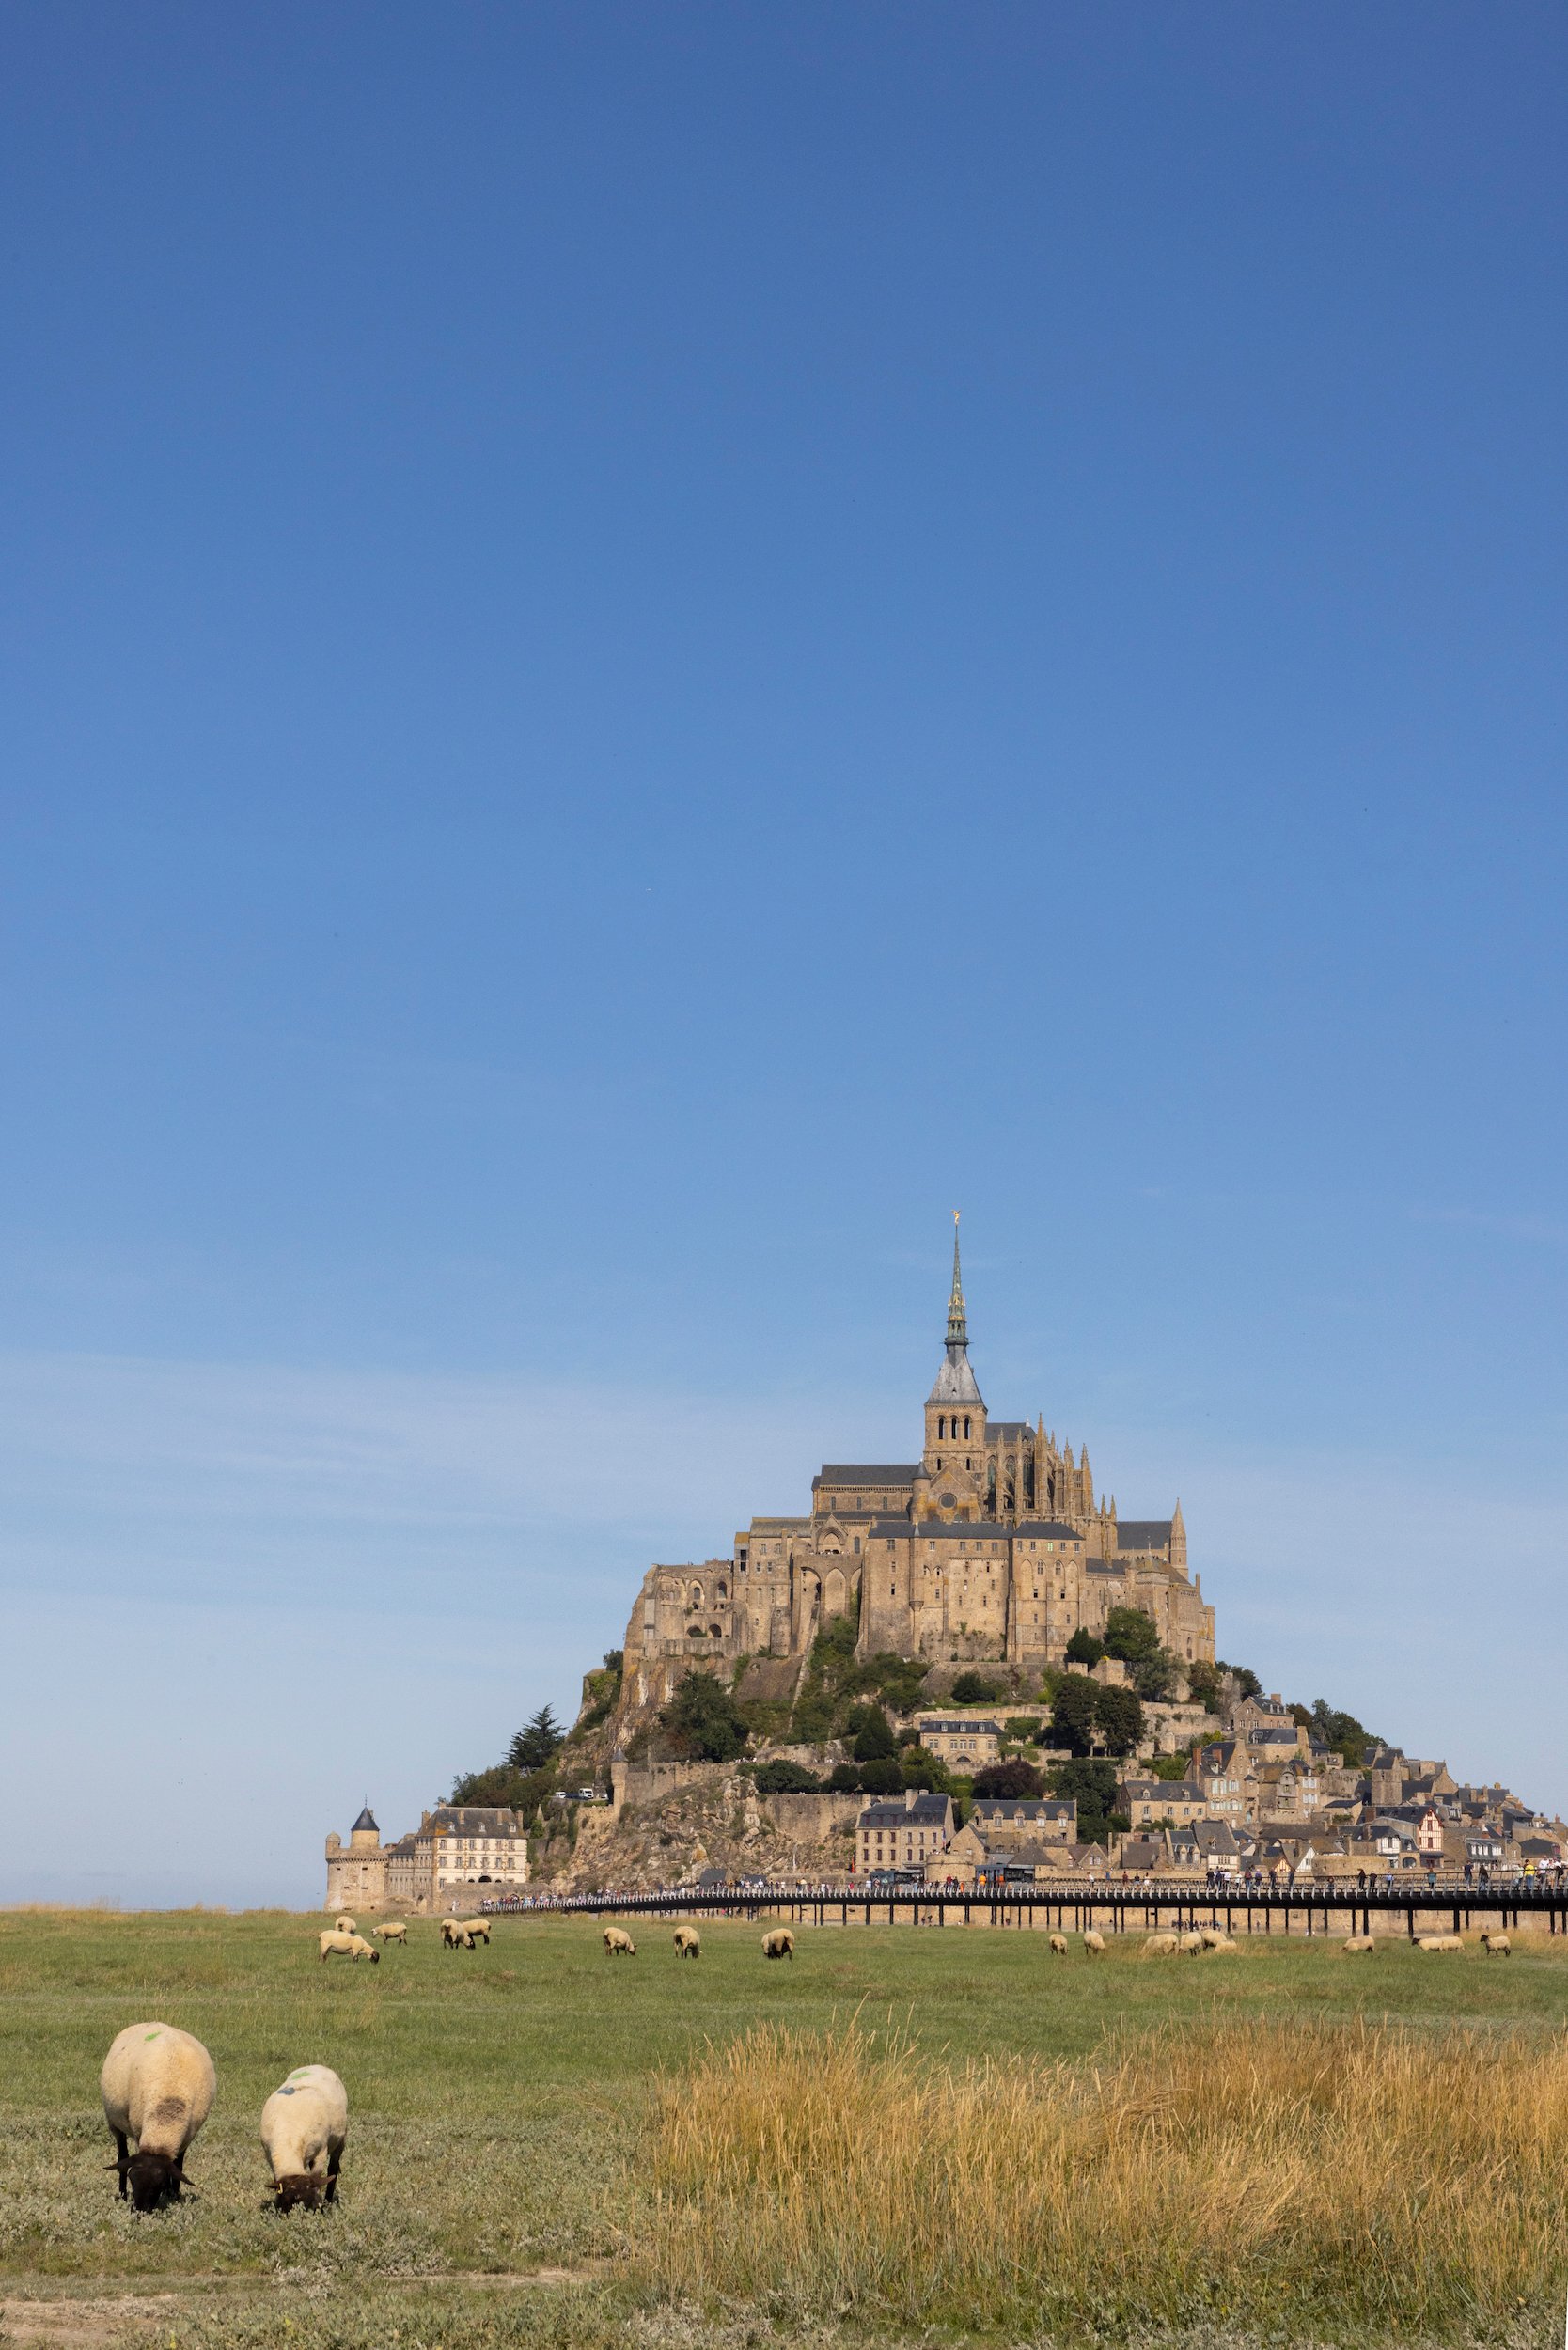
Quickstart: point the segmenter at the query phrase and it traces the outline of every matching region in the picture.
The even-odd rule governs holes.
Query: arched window
[[[728,1587],[725,1580],[721,1579],[716,1583],[714,1596],[716,1601],[725,1601],[728,1597]]]
[[[964,1433],[965,1440],[969,1440],[971,1434],[971,1417],[965,1414],[964,1421]]]
[[[689,1606],[694,1608],[700,1608],[703,1604],[703,1592],[702,1586],[698,1583],[695,1583],[690,1587],[689,1597]]]
[[[939,1415],[938,1425],[938,1437],[939,1441],[945,1440],[946,1433],[946,1426],[945,1416]]]

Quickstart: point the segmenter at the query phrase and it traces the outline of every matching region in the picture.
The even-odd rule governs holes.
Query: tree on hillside
[[[1097,1690],[1096,1720],[1106,1752],[1121,1757],[1132,1753],[1143,1735],[1144,1721],[1142,1702],[1136,1689],[1109,1686]]]
[[[905,1783],[900,1762],[891,1756],[874,1759],[858,1767],[859,1785],[865,1793],[877,1795],[894,1795],[903,1793]]]
[[[1228,1675],[1236,1682],[1239,1695],[1243,1700],[1259,1697],[1262,1693],[1262,1684],[1256,1673],[1247,1668],[1239,1668],[1216,1659],[1215,1672],[1222,1676]]]
[[[1065,1657],[1067,1663],[1085,1666],[1091,1668],[1100,1662],[1105,1653],[1104,1644],[1091,1633],[1080,1626],[1074,1632],[1066,1645]]]
[[[529,1774],[548,1765],[565,1740],[566,1733],[554,1716],[547,1703],[513,1736],[509,1748],[508,1762],[514,1768]]]
[[[1042,1772],[1019,1758],[984,1765],[974,1776],[972,1793],[975,1797],[1010,1799],[1040,1797],[1044,1793],[1044,1780]]]
[[[1077,1760],[1057,1765],[1050,1774],[1050,1794],[1058,1799],[1074,1801],[1077,1807],[1077,1831],[1081,1841],[1106,1842],[1116,1814],[1114,1809],[1117,1777],[1115,1765],[1101,1760]]]
[[[1348,1767],[1358,1770],[1365,1764],[1370,1750],[1386,1743],[1374,1733],[1369,1732],[1354,1716],[1327,1705],[1326,1701],[1320,1698],[1314,1701],[1306,1724],[1320,1741],[1340,1755]]]
[[[950,1785],[950,1778],[946,1765],[940,1758],[917,1744],[901,1751],[898,1759],[904,1787],[929,1792],[949,1792]]]
[[[1218,1716],[1220,1709],[1220,1697],[1218,1668],[1205,1661],[1190,1663],[1185,1668],[1190,1698],[1212,1715]]]
[[[853,1754],[856,1762],[865,1763],[892,1757],[897,1753],[897,1743],[886,1716],[880,1705],[873,1703],[861,1703],[851,1709],[846,1727],[854,1738]]]
[[[659,1727],[678,1757],[728,1762],[743,1753],[749,1735],[730,1690],[709,1669],[695,1669],[687,1674],[673,1697],[658,1715]]]
[[[1107,1617],[1105,1637],[1105,1653],[1131,1667],[1152,1657],[1159,1652],[1160,1644],[1157,1628],[1152,1619],[1141,1609],[1126,1606],[1111,1607]]]
[[[1051,1716],[1050,1741],[1055,1747],[1065,1747],[1074,1756],[1087,1756],[1091,1750],[1097,1725],[1099,1686],[1086,1675],[1079,1673],[1063,1674],[1057,1690]]]
[[[1001,1695],[1000,1684],[974,1670],[966,1670],[958,1675],[952,1685],[951,1697],[954,1703],[960,1705],[991,1703]]]

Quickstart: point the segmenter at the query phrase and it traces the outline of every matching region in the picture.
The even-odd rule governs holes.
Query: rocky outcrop
[[[557,1890],[636,1889],[695,1882],[704,1870],[715,1866],[737,1877],[763,1874],[841,1875],[852,1859],[854,1822],[864,1798],[856,1796],[759,1795],[749,1776],[730,1766],[711,1765],[652,1804],[627,1803],[617,1817],[607,1809],[586,1809],[579,1814],[574,1844],[544,1858],[535,1881]]]

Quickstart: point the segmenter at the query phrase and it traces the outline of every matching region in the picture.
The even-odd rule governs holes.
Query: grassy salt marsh
[[[1568,1946],[1523,1936],[1512,1961],[1421,1955],[1393,1940],[1372,1961],[1341,1958],[1337,1944],[1256,1940],[1234,1959],[1143,1963],[1130,1936],[1101,1962],[1050,1959],[1043,1934],[800,1928],[794,1964],[763,1963],[758,1925],[704,1920],[701,1962],[677,1962],[666,1925],[639,1921],[635,1962],[607,1961],[590,1920],[503,1919],[489,1950],[448,1954],[427,1921],[375,1968],[317,1962],[313,1920],[285,1915],[0,1914],[0,2341],[221,2350],[308,2338],[321,2346],[682,2345],[969,2335],[993,2342],[1559,2342],[1568,2275]],[[145,2016],[195,2030],[217,2061],[218,2104],[188,2163],[198,2199],[148,2220],[118,2203],[96,2085],[114,2031]],[[292,2065],[330,2062],[348,2083],[353,2115],[339,2210],[281,2218],[268,2207],[257,2127],[262,2099]]]

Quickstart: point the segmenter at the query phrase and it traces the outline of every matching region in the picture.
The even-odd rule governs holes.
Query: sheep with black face
[[[137,2212],[152,2212],[166,2196],[178,2200],[184,2185],[183,2162],[187,2150],[208,2117],[215,2093],[215,2070],[207,2049],[189,2033],[155,2021],[128,2026],[115,2038],[102,2069],[101,2087],[105,2121],[116,2142],[120,2198],[130,2197]],[[133,2138],[137,2153],[128,2152]]]
[[[279,2208],[286,2213],[300,2204],[310,2210],[336,2201],[338,2174],[347,2134],[348,2104],[343,2082],[330,2067],[314,2063],[295,2069],[263,2105],[259,2135],[269,2161]]]

